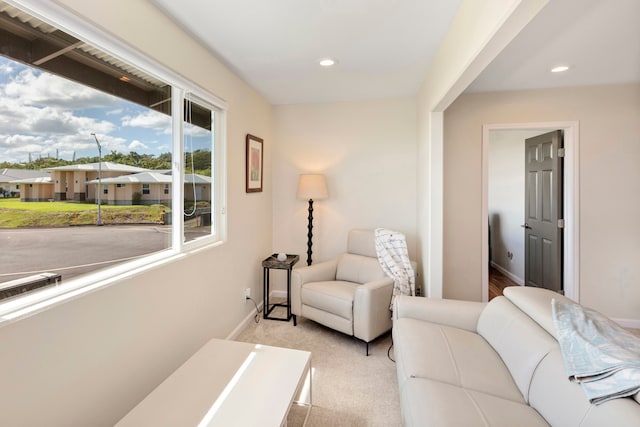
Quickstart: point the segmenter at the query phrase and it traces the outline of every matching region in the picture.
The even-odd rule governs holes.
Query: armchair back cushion
[[[348,253],[343,253],[339,258],[336,273],[336,280],[352,282],[360,284],[365,283],[384,278],[385,275],[376,258]]]
[[[347,253],[342,254],[339,258],[336,273],[336,280],[345,281],[361,284],[384,278],[385,274],[379,264],[375,247],[375,234],[372,230],[354,229],[349,232],[347,246]]]
[[[348,253],[353,254],[360,255],[377,259],[377,254],[375,246],[375,234],[372,230],[362,229],[353,229],[348,233],[347,250]]]

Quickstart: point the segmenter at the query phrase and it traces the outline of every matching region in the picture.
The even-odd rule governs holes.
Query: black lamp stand
[[[308,213],[308,233],[307,235],[308,239],[307,246],[308,247],[307,252],[307,265],[312,265],[312,232],[313,224],[312,226],[313,216],[313,200],[309,198],[308,204],[309,202]]]

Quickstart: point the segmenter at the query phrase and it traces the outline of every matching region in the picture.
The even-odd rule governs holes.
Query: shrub
[[[142,201],[142,194],[139,192],[134,192],[132,196],[132,204],[135,205],[140,205]]]

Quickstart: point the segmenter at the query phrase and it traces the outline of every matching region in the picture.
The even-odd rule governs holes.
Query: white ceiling
[[[408,96],[414,95],[421,84],[429,64],[457,9],[460,0],[181,0],[151,0],[175,21],[209,48],[219,58],[234,70],[273,104],[330,102]],[[324,57],[333,57],[340,61],[338,65],[328,69],[319,67],[317,60]]]
[[[151,0],[257,90],[272,104],[285,104],[351,101],[415,95],[461,0],[216,0]],[[475,92],[640,81],[640,0],[551,0],[549,4],[498,57],[467,90]],[[316,60],[328,56],[338,59],[339,65],[328,69],[319,67]],[[560,63],[571,65],[571,70],[563,74],[552,74],[547,70]]]
[[[499,55],[470,86],[467,90],[473,92],[542,88],[640,82],[640,0],[552,0],[534,19]],[[570,70],[564,73],[550,73],[550,68],[561,64],[571,66]]]

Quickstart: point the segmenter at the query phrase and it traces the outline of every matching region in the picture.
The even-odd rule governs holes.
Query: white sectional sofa
[[[550,291],[526,287],[505,288],[505,296],[496,298],[487,304],[463,301],[404,297],[396,298],[393,320],[393,338],[403,422],[404,426],[541,426],[622,427],[640,426],[640,397],[614,399],[599,405],[590,404],[579,385],[569,381],[564,369],[561,352],[556,339],[550,300],[566,298]]]

